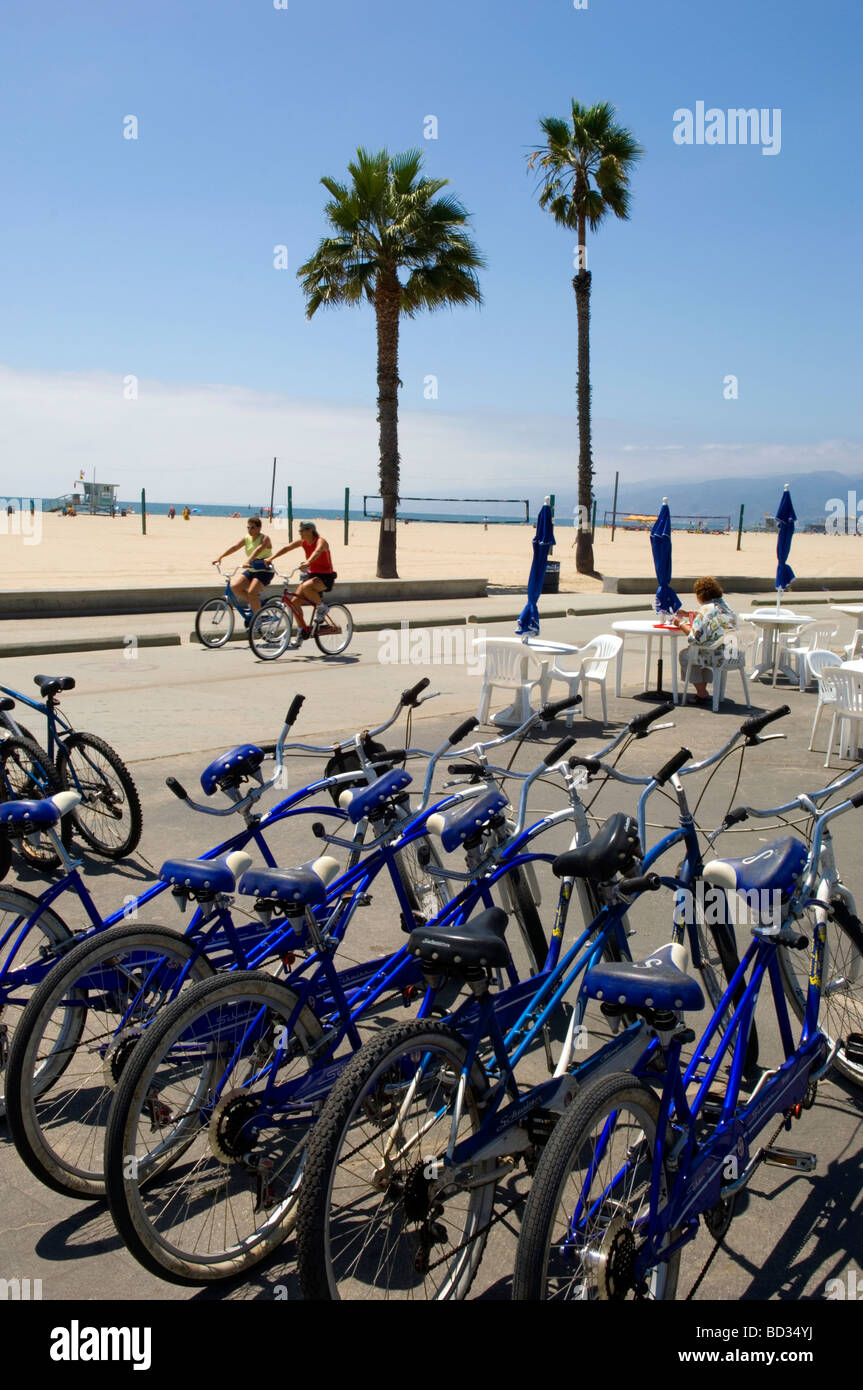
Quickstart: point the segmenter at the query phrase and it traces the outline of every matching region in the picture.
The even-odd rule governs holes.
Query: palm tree
[[[630,132],[615,122],[616,109],[607,102],[585,107],[572,100],[571,121],[551,117],[540,120],[545,141],[528,156],[529,167],[541,170],[539,203],[559,224],[578,232],[578,268],[572,282],[576,297],[578,342],[577,396],[579,439],[578,490],[579,524],[576,545],[576,562],[578,573],[594,573],[594,562],[590,526],[593,498],[593,466],[591,445],[589,335],[591,275],[586,266],[586,232],[596,230],[609,210],[623,220],[629,215],[629,176],[632,166],[644,153]]]
[[[298,271],[306,298],[306,315],[310,319],[321,306],[356,305],[367,299],[376,315],[380,486],[382,503],[377,569],[378,578],[396,578],[396,516],[399,497],[400,458],[398,446],[399,333],[402,314],[412,318],[419,310],[482,302],[476,271],[485,263],[464,229],[469,218],[461,204],[449,196],[437,197],[449,180],[420,177],[423,157],[418,149],[391,156],[385,149],[375,153],[360,148],[348,168],[350,185],[325,177],[320,180],[331,196],[324,210],[334,234],[323,238],[313,256]]]

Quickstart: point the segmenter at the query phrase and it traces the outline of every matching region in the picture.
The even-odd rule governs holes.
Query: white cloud
[[[140,379],[135,400],[124,399],[123,378],[103,372],[73,373],[21,371],[0,367],[0,436],[6,492],[49,496],[68,491],[81,470],[120,485],[120,495],[133,499],[144,486],[152,501],[258,503],[269,494],[272,457],[279,456],[277,502],[284,499],[284,485],[292,482],[297,506],[337,503],[349,485],[354,499],[377,488],[377,432],[375,404],[340,405],[223,385],[172,385]],[[403,494],[521,496],[573,490],[577,465],[577,429],[574,416],[484,411],[451,414],[432,406],[422,411],[400,411]],[[610,482],[617,467],[623,480],[644,480],[644,467],[632,455],[650,453],[650,474],[663,480],[693,476],[693,459],[708,453],[711,478],[800,471],[813,468],[860,471],[863,448],[844,440],[825,440],[813,444],[668,442],[631,442],[632,425],[596,419],[594,451],[598,486]]]

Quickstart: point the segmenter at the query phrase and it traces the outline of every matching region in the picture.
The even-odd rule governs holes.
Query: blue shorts
[[[243,571],[244,577],[249,580],[258,580],[265,586],[269,585],[272,581],[275,575],[274,569],[263,562],[252,561],[249,567]]]

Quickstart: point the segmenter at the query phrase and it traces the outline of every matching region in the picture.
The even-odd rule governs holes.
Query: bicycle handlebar
[[[682,747],[654,776],[652,780],[660,786],[664,786],[685,764],[692,756],[691,750]]]
[[[673,702],[667,702],[637,716],[630,721],[628,726],[630,731],[639,739],[646,736],[651,723],[657,719],[674,711],[675,707]]]
[[[789,705],[783,705],[776,709],[761,715],[752,717],[744,721],[738,732],[749,740],[753,740],[762,729],[771,723],[788,715],[791,711]]]
[[[545,757],[542,762],[546,767],[550,767],[563,759],[566,754],[576,741],[574,737],[570,736],[565,736]]]
[[[546,703],[539,711],[539,718],[542,723],[551,722],[557,715],[582,703],[582,698],[579,694],[573,697],[566,697],[558,701]]]

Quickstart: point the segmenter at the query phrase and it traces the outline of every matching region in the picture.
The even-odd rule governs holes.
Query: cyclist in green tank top
[[[261,517],[251,517],[247,524],[248,534],[243,539],[227,549],[213,563],[218,564],[227,556],[243,548],[246,552],[247,566],[231,580],[231,589],[239,603],[248,603],[254,615],[261,607],[261,590],[272,582],[275,573],[272,563],[272,544],[268,535],[263,535]]]

